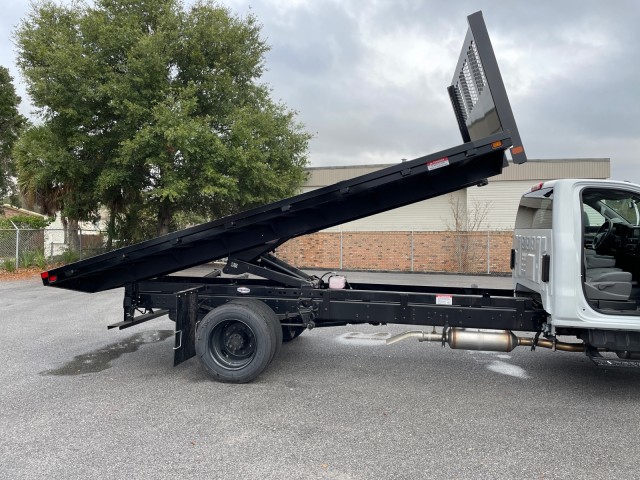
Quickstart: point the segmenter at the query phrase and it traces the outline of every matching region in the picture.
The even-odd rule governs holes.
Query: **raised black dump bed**
[[[487,178],[499,174],[505,164],[504,151],[515,144],[512,155],[516,164],[526,161],[515,122],[482,17],[480,12],[469,17],[470,27],[449,92],[463,138],[467,143],[369,174],[257,208],[57,268],[43,274],[43,281],[45,285],[87,292],[95,292],[123,286],[130,283],[165,275],[210,261],[225,258],[251,262],[292,238],[310,233],[481,183]]]
[[[47,285],[88,292],[95,292],[122,286],[129,283],[164,275],[225,257],[250,262],[292,238],[473,185],[501,172],[503,164],[503,152],[511,143],[511,136],[504,132],[479,141],[466,144],[281,201],[160,237],[51,270],[44,281]]]
[[[513,334],[494,336],[486,332],[474,338],[457,327],[492,328],[538,331],[545,317],[532,299],[514,297],[511,291],[463,288],[411,287],[395,285],[333,285],[283,262],[270,252],[292,238],[475,185],[485,184],[487,178],[500,174],[507,162],[505,152],[510,147],[514,163],[524,163],[526,158],[481,12],[469,16],[469,29],[449,92],[464,144],[333,185],[45,272],[41,275],[46,285],[90,293],[125,286],[124,320],[111,327],[125,328],[167,314],[176,321],[175,364],[198,354],[209,372],[221,381],[244,382],[256,377],[274,356],[282,340],[292,340],[306,328],[357,323],[395,323],[444,326],[444,332],[426,340],[447,342],[453,347],[479,341],[509,349],[518,344]],[[251,273],[259,277],[192,278],[166,275],[221,258],[227,258],[226,274]]]

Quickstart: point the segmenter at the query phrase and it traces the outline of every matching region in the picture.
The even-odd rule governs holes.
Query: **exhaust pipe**
[[[408,331],[391,337],[386,340],[386,344],[388,345],[399,342],[406,339],[413,338],[417,338],[419,342],[429,341],[430,342],[443,342],[443,335],[438,333],[434,331],[430,333],[425,332],[421,331]]]
[[[505,330],[485,330],[458,328],[447,328],[440,334],[436,332],[410,331],[386,339],[387,346],[409,338],[416,338],[421,342],[425,341],[445,343],[454,349],[506,352],[511,352],[516,346],[533,346],[534,339],[516,336],[513,332]],[[559,342],[546,339],[538,339],[534,345],[541,347],[566,351],[584,352],[585,344]]]

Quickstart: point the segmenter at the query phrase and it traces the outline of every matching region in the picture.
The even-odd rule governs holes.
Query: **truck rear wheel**
[[[245,305],[262,313],[269,322],[274,332],[276,341],[274,343],[273,352],[271,358],[272,359],[278,354],[281,348],[283,340],[283,329],[278,318],[276,313],[264,302],[256,299],[244,298],[231,300],[229,303],[240,304]]]
[[[216,380],[228,383],[247,383],[256,378],[267,366],[273,357],[277,340],[272,321],[263,309],[250,305],[231,302],[216,308],[207,314],[199,325],[196,335],[196,353],[206,369]]]

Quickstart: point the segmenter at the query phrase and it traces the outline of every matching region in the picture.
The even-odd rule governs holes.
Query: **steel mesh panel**
[[[12,230],[0,230],[0,261],[9,260],[15,260],[16,256],[16,230],[14,229]]]

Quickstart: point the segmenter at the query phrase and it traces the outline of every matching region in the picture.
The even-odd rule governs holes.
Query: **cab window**
[[[550,188],[538,190],[527,194],[522,197],[517,213],[515,229],[552,229],[553,190]]]

